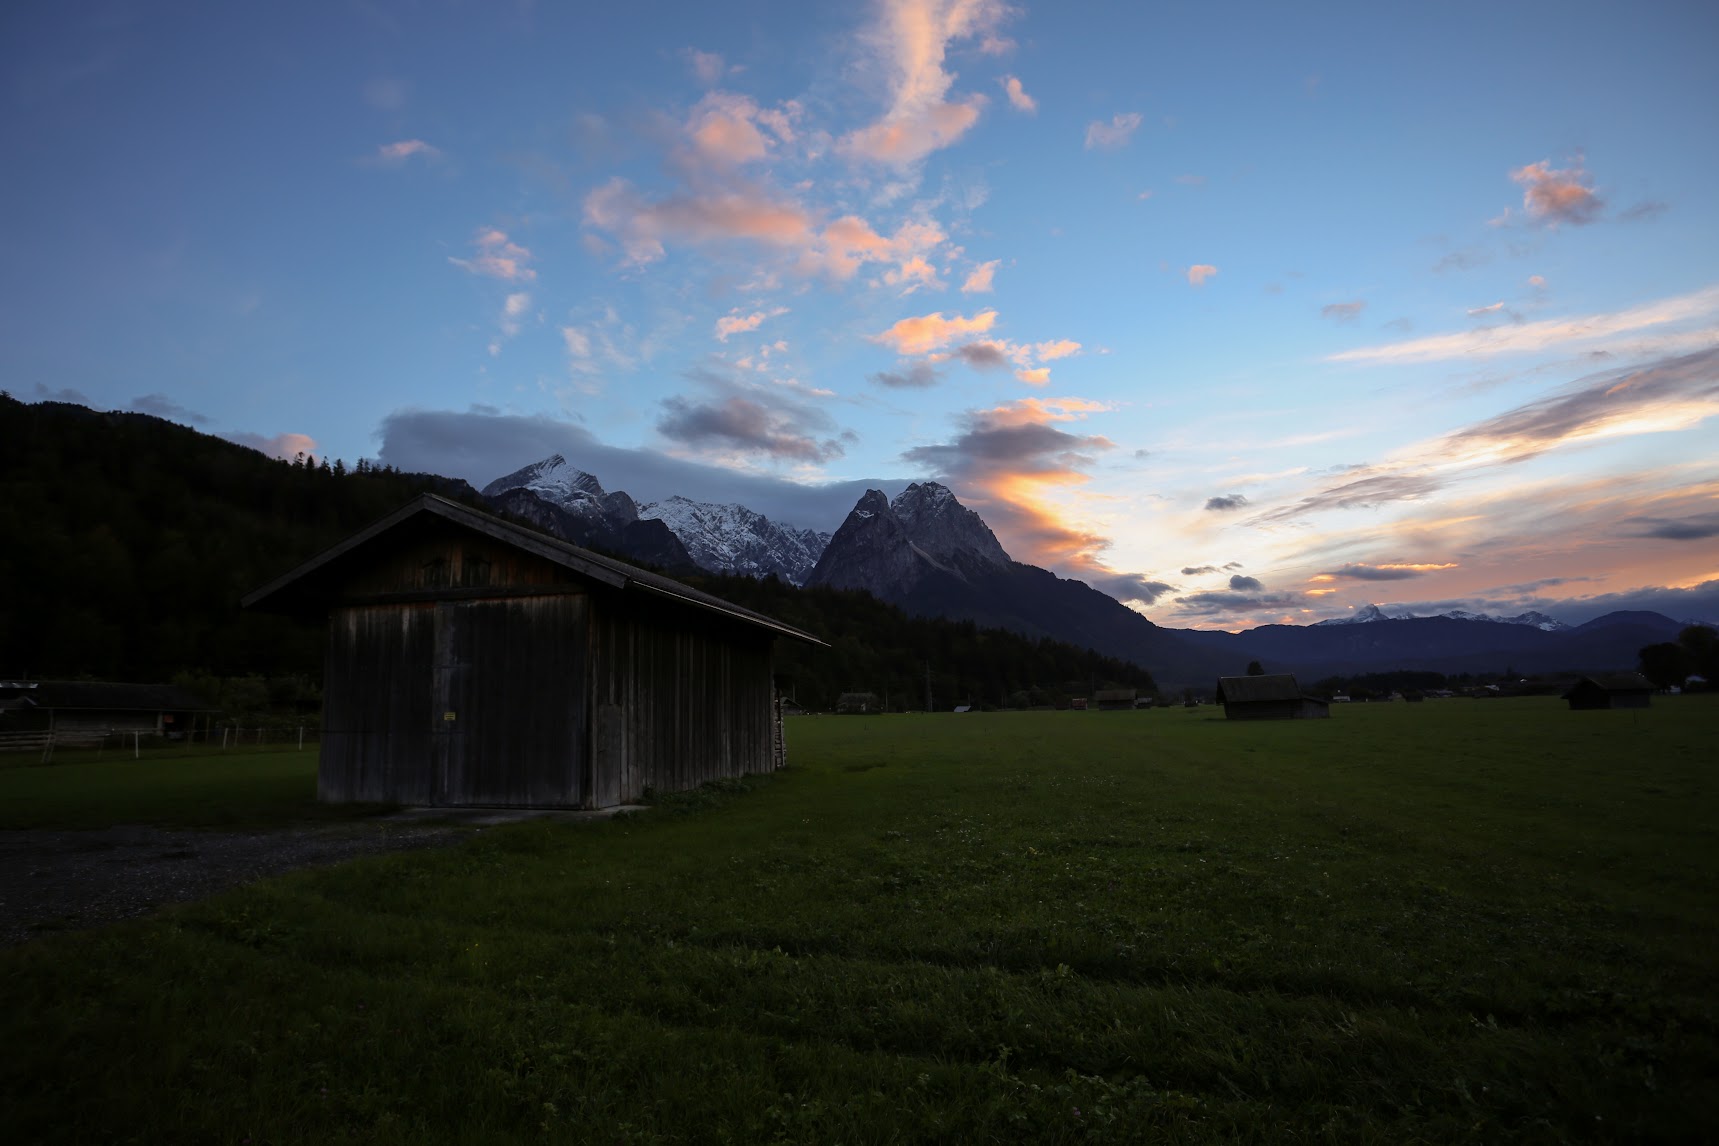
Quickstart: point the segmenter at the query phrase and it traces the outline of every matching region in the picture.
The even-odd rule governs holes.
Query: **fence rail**
[[[321,730],[313,726],[296,726],[258,727],[219,726],[182,733],[162,734],[146,730],[124,729],[73,729],[0,732],[0,756],[13,755],[12,764],[21,754],[34,754],[42,765],[52,763],[57,752],[76,751],[83,760],[92,752],[99,758],[114,752],[140,759],[146,755],[181,752],[291,751],[314,750],[320,746]]]

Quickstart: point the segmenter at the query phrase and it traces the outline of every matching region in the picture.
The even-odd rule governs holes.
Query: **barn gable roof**
[[[1303,695],[1292,673],[1247,676],[1231,676],[1219,678],[1216,699],[1219,704],[1301,700]]]
[[[1570,690],[1561,695],[1563,699],[1569,699],[1571,694],[1585,686],[1613,693],[1654,692],[1654,685],[1638,672],[1601,672],[1588,674],[1577,680]]]
[[[637,592],[669,598],[682,604],[785,637],[815,645],[827,643],[813,635],[658,574],[611,558],[438,495],[425,493],[394,512],[241,599],[241,607],[293,612],[326,595],[337,570],[381,539],[428,517],[443,520],[546,560],[588,580],[621,592]]]

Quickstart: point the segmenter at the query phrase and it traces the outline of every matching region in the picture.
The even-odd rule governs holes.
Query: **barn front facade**
[[[1581,678],[1560,697],[1567,701],[1570,709],[1579,711],[1621,708],[1650,708],[1653,684],[1639,673],[1629,672],[1596,673]]]
[[[771,648],[776,638],[823,643],[809,634],[673,581],[436,495],[426,495],[245,598],[245,606],[328,618],[319,799],[445,806],[600,808],[636,801],[648,789],[671,791],[779,766],[783,755],[771,671]]]
[[[1303,694],[1292,673],[1223,677],[1218,680],[1215,700],[1224,707],[1226,719],[1238,720],[1285,719],[1313,719],[1329,717],[1329,702]]]

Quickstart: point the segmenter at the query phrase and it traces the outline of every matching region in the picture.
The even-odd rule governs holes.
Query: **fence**
[[[321,729],[308,725],[256,727],[221,726],[165,735],[141,730],[107,729],[46,730],[0,733],[0,758],[0,765],[32,762],[19,757],[32,754],[40,764],[52,764],[57,753],[75,752],[75,759],[104,758],[110,754],[140,759],[147,755],[157,755],[316,750],[320,745]]]

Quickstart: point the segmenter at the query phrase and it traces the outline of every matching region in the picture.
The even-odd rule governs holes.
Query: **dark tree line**
[[[196,679],[205,683],[259,676],[301,698],[314,695],[321,679],[324,626],[238,609],[239,598],[427,490],[483,506],[482,498],[462,481],[307,456],[286,462],[147,414],[97,412],[65,403],[26,404],[0,396],[0,676],[155,681]],[[771,580],[709,576],[697,582],[711,592],[821,636],[830,649],[779,642],[777,663],[782,686],[809,708],[828,709],[842,691],[874,691],[894,709],[925,707],[928,683],[935,707],[1055,704],[1109,685],[1153,691],[1151,675],[1133,665],[1055,641],[1036,640],[963,622],[916,619],[863,593],[799,589]]]
[[[1675,642],[1664,642],[1644,647],[1639,652],[1640,672],[1659,688],[1682,686],[1691,675],[1704,677],[1710,688],[1719,674],[1719,632],[1705,625],[1693,625],[1683,628]]]

